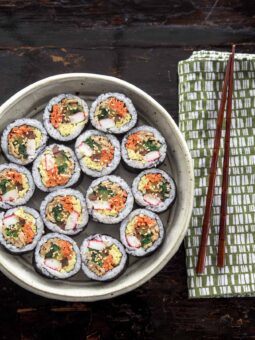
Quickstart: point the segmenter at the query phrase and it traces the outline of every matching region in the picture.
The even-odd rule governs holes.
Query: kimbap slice
[[[152,212],[145,209],[137,209],[132,212],[121,224],[120,231],[120,235],[121,241],[125,247],[127,253],[136,256],[140,257],[148,255],[155,251],[161,244],[163,240],[164,236],[164,228],[159,216]]]
[[[132,193],[127,183],[121,178],[117,176],[112,175],[102,177],[93,181],[87,191],[86,198],[87,205],[89,213],[94,220],[106,224],[113,224],[118,223],[121,221],[132,211],[134,200]]]
[[[88,214],[86,205],[85,200],[81,192],[71,189],[59,189],[47,195],[42,202],[40,208],[40,212],[44,222],[48,229],[54,232],[57,232],[68,235],[73,235],[77,234],[82,231],[88,222]]]
[[[96,234],[90,236],[84,240],[82,244],[80,249],[81,253],[82,265],[82,269],[87,277],[93,280],[100,281],[106,281],[113,280],[123,272],[126,266],[127,262],[127,255],[122,244],[117,240],[110,236],[104,235]]]
[[[43,115],[43,119],[44,125],[50,136],[55,139],[61,141],[68,141],[72,140],[78,136],[84,128],[88,121],[89,116],[88,111],[88,106],[86,102],[77,96],[70,94],[62,94],[58,96],[53,98],[52,98],[46,107]]]
[[[70,277],[76,274],[80,270],[81,264],[81,259],[78,246],[70,237],[61,234],[55,233],[49,233],[42,237],[38,243],[35,250],[34,257],[34,264],[37,271],[41,274],[47,277],[57,279],[65,279]]]
[[[53,144],[45,149],[36,159],[33,164],[32,172],[36,186],[41,190],[46,192],[71,186],[77,182],[80,176],[80,169],[77,158],[71,148],[63,145]]]
[[[38,120],[34,119],[18,119],[6,127],[2,134],[1,143],[1,147],[5,155],[9,161],[22,165],[26,165],[34,161],[38,154],[45,148],[48,138],[47,133],[42,124]]]
[[[176,197],[176,186],[174,180],[165,172],[161,170],[157,169],[150,169],[142,172],[134,179],[132,187],[132,191],[136,201],[139,205],[144,207],[155,212],[162,212],[166,210],[174,201]]]
[[[122,158],[124,162],[129,168],[134,169],[143,169],[155,167],[162,163],[166,156],[167,148],[166,143],[164,138],[155,128],[148,126],[141,126],[132,130],[127,134],[123,137],[121,148]]]
[[[89,130],[84,133],[78,137],[75,146],[76,155],[79,160],[82,171],[89,176],[94,177],[98,177],[107,175],[111,173],[116,169],[120,162],[120,144],[116,137],[94,130]]]
[[[9,164],[1,164],[0,167],[0,208],[4,209],[8,209],[15,206],[22,205],[28,202],[31,197],[33,196],[35,188],[34,182],[31,174],[29,170],[22,166],[19,166],[10,162]]]
[[[136,125],[137,119],[137,113],[135,108],[131,100],[123,94],[117,93],[107,93],[99,96],[92,104],[90,111],[90,119],[93,126],[97,129],[104,132],[108,132],[116,134],[124,133],[128,131]]]
[[[37,243],[42,236],[44,229],[42,220],[38,212],[31,208],[24,206],[14,208],[10,209],[4,213],[1,214],[0,221],[0,243],[10,252],[15,254],[19,254],[24,253],[30,251],[34,249]]]

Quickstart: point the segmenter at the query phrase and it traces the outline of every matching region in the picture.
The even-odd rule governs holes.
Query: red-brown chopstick
[[[217,265],[219,267],[224,267],[225,251],[225,247],[226,225],[227,207],[228,191],[229,166],[230,142],[230,135],[232,112],[232,107],[233,85],[234,59],[235,49],[235,44],[232,47],[232,61],[230,71],[229,85],[228,92],[227,105],[226,122],[226,126],[224,148],[224,152],[223,173],[222,182],[221,205],[220,216],[219,239],[218,248]]]
[[[208,192],[207,192],[205,212],[203,221],[202,230],[202,234],[201,238],[197,264],[196,271],[198,273],[203,273],[205,266],[206,251],[208,240],[210,221],[211,210],[213,201],[213,197],[215,184],[216,174],[217,165],[219,153],[222,127],[224,116],[225,107],[229,80],[231,63],[232,63],[233,55],[231,54],[228,61],[225,73],[221,99],[217,120],[216,127],[215,137],[214,142],[214,146],[212,158],[209,179]]]

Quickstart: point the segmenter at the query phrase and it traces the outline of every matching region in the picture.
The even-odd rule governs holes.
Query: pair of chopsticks
[[[221,205],[220,214],[219,241],[218,246],[217,267],[224,267],[225,249],[226,221],[227,211],[228,182],[229,172],[230,135],[232,111],[233,80],[234,64],[235,46],[234,44],[226,68],[219,110],[217,119],[213,153],[211,163],[208,188],[205,211],[202,228],[202,233],[196,270],[197,273],[203,273],[205,266],[206,251],[208,240],[210,222],[210,218],[213,200],[214,191],[216,176],[217,165],[219,153],[221,137],[225,108],[226,106],[226,124],[224,148],[223,174],[222,181]]]

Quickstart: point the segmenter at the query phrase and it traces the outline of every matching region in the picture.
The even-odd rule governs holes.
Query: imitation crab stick
[[[90,240],[88,243],[88,247],[92,249],[94,249],[100,251],[104,250],[105,248],[106,247],[104,242],[103,241],[94,239],[95,240]]]
[[[136,236],[132,235],[127,235],[126,238],[127,241],[130,246],[135,248],[139,248],[141,246],[141,242],[140,241]]]
[[[91,157],[93,153],[93,151],[88,144],[87,144],[83,142],[79,144],[78,147],[81,153],[88,157]]]
[[[55,259],[49,258],[51,259],[45,259],[44,264],[47,267],[53,270],[60,271],[62,266],[61,262]]]
[[[148,162],[152,162],[160,158],[160,154],[159,151],[152,151],[148,153],[144,156],[144,160]]]
[[[67,220],[65,228],[66,230],[70,230],[74,229],[77,225],[79,217],[79,213],[75,212],[77,211],[72,211],[68,217]]]
[[[154,206],[158,206],[161,202],[160,198],[157,197],[151,194],[145,194],[143,197],[145,202],[149,204],[150,205]]]
[[[16,215],[14,214],[10,214],[12,215],[5,216],[3,220],[4,225],[7,226],[13,225],[17,223],[18,221],[18,219]]]
[[[69,117],[71,123],[73,124],[77,124],[83,121],[84,121],[85,117],[84,113],[82,112],[77,112],[77,113],[70,116]]]
[[[12,202],[18,199],[19,195],[18,196],[18,191],[15,187],[15,189],[13,189],[9,191],[8,191],[3,195],[2,196],[2,200],[5,202]]]
[[[105,118],[105,119],[100,120],[100,124],[102,128],[107,129],[114,127],[115,127],[115,124],[114,120],[109,118]]]

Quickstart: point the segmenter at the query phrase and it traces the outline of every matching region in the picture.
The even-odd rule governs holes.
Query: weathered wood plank
[[[40,0],[36,2],[32,0],[21,1],[19,0],[2,0],[0,3],[1,12],[5,14],[11,21],[22,21],[47,22],[50,20],[65,24],[71,22],[78,26],[105,25],[124,25],[148,23],[171,25],[185,25],[190,24],[207,26],[205,25],[231,26],[237,28],[242,28],[244,24],[248,26],[254,25],[254,14],[253,1],[227,0],[216,1],[214,0],[173,0],[169,1],[161,0],[124,0],[120,1],[112,0],[104,1],[54,0]]]
[[[8,18],[0,14],[0,49],[33,48],[37,47],[60,48],[73,48],[82,49],[86,48],[95,49],[101,48],[108,49],[131,47],[136,48],[145,48],[158,47],[173,48],[177,47],[188,48],[199,48],[202,46],[223,47],[229,47],[230,43],[235,43],[246,46],[253,44],[255,34],[255,30],[251,27],[243,27],[235,30],[229,26],[224,28],[218,27],[208,27],[188,25],[184,26],[145,25],[135,26],[103,27],[94,27],[90,28],[77,26],[67,22],[63,27],[60,23],[50,21],[47,25],[47,30],[45,33],[45,23],[36,23],[32,21],[19,21],[14,24]]]

